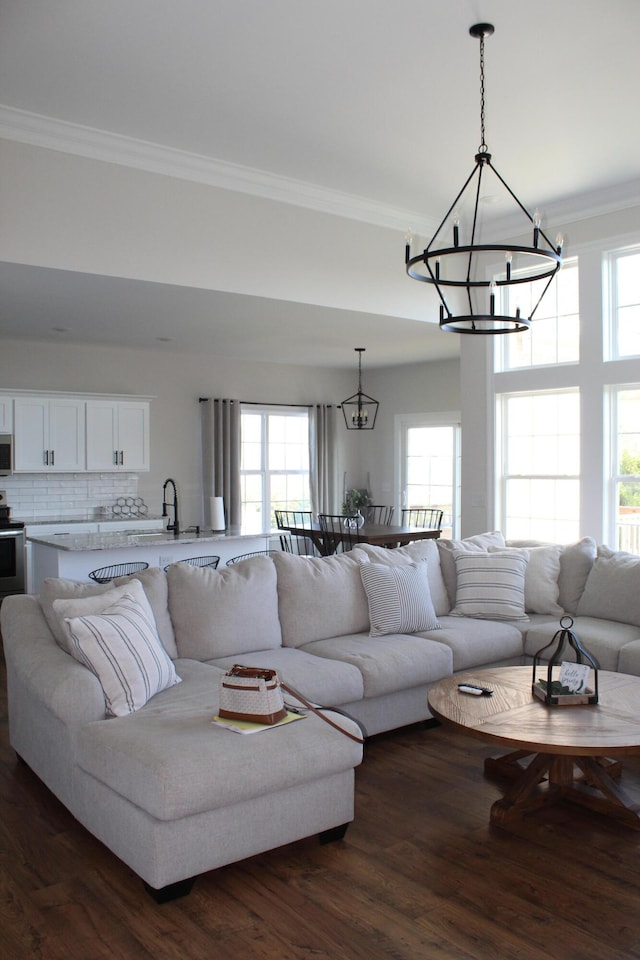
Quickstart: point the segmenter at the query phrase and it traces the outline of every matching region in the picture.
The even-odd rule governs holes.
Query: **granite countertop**
[[[133,522],[141,520],[157,521],[158,527],[160,527],[166,519],[159,515],[151,514],[126,516],[120,515],[112,515],[104,516],[93,513],[90,515],[83,515],[59,517],[47,517],[43,518],[31,517],[26,518],[17,515],[11,518],[21,522],[28,526],[60,525],[61,524],[68,525],[86,523],[105,523],[129,521]]]
[[[124,531],[113,533],[40,535],[36,536],[27,536],[27,540],[66,551],[86,551],[163,546],[175,544],[201,543],[261,536],[266,534],[255,533],[251,534],[241,533],[240,528],[236,527],[223,532],[180,533],[177,537],[168,531],[130,532]]]

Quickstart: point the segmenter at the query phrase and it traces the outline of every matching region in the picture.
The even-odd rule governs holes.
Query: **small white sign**
[[[572,693],[584,693],[591,668],[588,664],[580,664],[573,662],[567,662],[563,661],[561,665],[559,676],[559,680],[562,685],[568,687]]]

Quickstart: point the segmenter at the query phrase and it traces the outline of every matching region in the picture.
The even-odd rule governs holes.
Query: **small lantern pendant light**
[[[341,405],[347,429],[368,430],[374,429],[379,403],[362,391],[362,377],[361,370],[362,354],[366,348],[354,348],[358,355],[358,389],[357,393],[343,401]]]
[[[484,40],[495,32],[492,24],[482,23],[470,27],[469,34],[480,41],[481,144],[475,157],[475,166],[426,248],[420,254],[412,255],[410,234],[406,237],[405,252],[406,273],[412,278],[434,285],[440,300],[440,328],[446,331],[471,334],[503,334],[527,330],[538,306],[562,263],[562,237],[558,236],[555,247],[541,228],[539,213],[530,214],[493,165],[485,139]],[[484,170],[491,171],[526,218],[526,230],[532,233],[532,246],[495,243],[479,242],[480,227],[479,207]],[[497,312],[496,293],[498,289],[533,281],[546,281],[538,298],[528,316],[521,315],[521,308],[517,307],[513,316]],[[463,206],[465,192],[475,178],[476,182],[473,212],[465,239],[459,213]],[[454,314],[454,307],[448,299],[457,288],[464,295],[465,303],[458,315]],[[447,222],[451,240],[443,242],[440,235]]]

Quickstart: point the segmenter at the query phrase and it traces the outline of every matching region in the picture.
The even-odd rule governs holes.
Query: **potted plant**
[[[345,492],[345,498],[342,507],[342,512],[344,516],[350,516],[354,515],[363,508],[368,506],[373,502],[368,490],[364,488],[353,488]]]

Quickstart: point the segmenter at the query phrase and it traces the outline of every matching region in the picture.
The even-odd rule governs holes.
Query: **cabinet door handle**
[[[120,465],[124,465],[124,452],[122,451],[120,451]]]
[[[118,465],[118,450],[114,451],[114,457],[113,461],[114,465]]]
[[[49,464],[49,451],[45,449],[44,454],[44,463],[47,467]]]
[[[55,464],[55,451],[53,450],[50,451],[51,455],[51,459],[50,457],[51,463],[51,465],[54,466]]]

